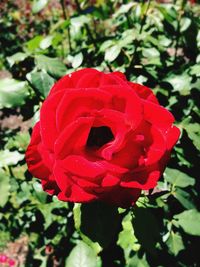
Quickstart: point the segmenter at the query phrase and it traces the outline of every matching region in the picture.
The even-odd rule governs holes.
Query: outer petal
[[[159,104],[158,100],[157,99],[152,90],[145,86],[131,82],[128,82],[129,85],[140,97],[141,98],[148,101],[153,102],[155,104]]]
[[[79,186],[76,182],[76,177],[74,177],[71,175],[65,172],[59,162],[58,161],[54,168],[54,174],[56,178],[57,183],[61,191],[58,195],[58,198],[63,201],[80,202],[82,203],[92,201],[98,198],[97,197],[95,194],[93,194],[88,192]]]
[[[102,176],[105,174],[106,170],[101,163],[102,162],[95,162],[89,161],[83,157],[82,156],[74,155],[69,155],[65,160],[61,161],[61,165],[65,170],[73,175],[81,177],[85,177],[86,180],[90,180],[94,182],[98,179],[98,177]]]
[[[153,103],[145,101],[143,101],[144,109],[144,117],[146,121],[150,122],[150,123],[158,128],[163,131],[163,134],[165,134],[167,129],[170,128],[174,121],[174,118],[172,114],[166,109],[159,105],[157,105]]]
[[[94,69],[85,68],[85,69],[80,70],[69,74],[65,76],[55,83],[51,90],[49,94],[49,96],[61,90],[69,88],[76,88],[79,81],[85,75],[101,74],[102,73]],[[89,77],[90,82],[94,81],[94,78],[92,81]],[[93,85],[89,87],[96,87]],[[86,87],[88,86],[83,86]]]
[[[26,156],[26,161],[28,166],[28,170],[32,173],[32,175],[38,178],[45,179],[49,176],[50,172],[49,168],[43,162],[41,154],[39,153],[38,146],[41,142],[40,131],[40,126],[39,122],[37,122],[33,129],[31,140],[31,141],[26,151],[25,158]]]
[[[50,97],[47,98],[43,104],[40,113],[40,119],[41,131],[41,135],[42,141],[46,147],[47,148],[51,151],[53,152],[54,150],[54,143],[58,135],[58,131],[56,125],[56,111],[58,104],[63,96],[62,92],[57,92],[59,93],[56,93]]]
[[[173,126],[167,131],[166,135],[167,145],[167,149],[170,151],[176,143],[179,138],[180,134],[180,132],[179,128],[175,127],[177,126]]]
[[[123,187],[128,188],[137,188],[143,190],[147,190],[155,187],[159,178],[161,174],[159,164],[157,164],[157,165],[149,167],[137,172],[138,171],[134,171],[129,174],[128,173],[125,179],[128,181],[123,181],[119,184]]]
[[[48,180],[43,180],[41,181],[42,183],[43,190],[50,194],[51,195],[57,195],[60,191],[60,190],[55,180],[55,178],[53,174],[52,174],[48,176]]]

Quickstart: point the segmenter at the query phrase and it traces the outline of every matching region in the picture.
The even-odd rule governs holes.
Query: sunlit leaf
[[[3,207],[4,207],[4,206],[7,202],[9,197],[10,191],[9,193],[10,189],[10,179],[8,175],[4,172],[1,169],[0,171],[0,206]]]
[[[183,206],[184,207],[187,209],[191,209],[195,208],[191,194],[192,193],[189,193],[179,188],[177,188],[174,193],[173,196],[174,194],[174,196]]]
[[[72,67],[74,68],[78,68],[82,63],[83,59],[83,55],[81,52],[79,53],[78,54],[74,56],[72,63]]]
[[[179,92],[181,95],[185,96],[190,94],[191,86],[191,82],[192,78],[186,74],[181,75],[171,76],[166,79],[166,81],[172,85],[173,89],[175,92]]]
[[[117,58],[121,51],[121,47],[117,45],[113,45],[115,46],[112,46],[107,49],[106,48],[105,55],[105,60],[109,62],[111,62],[115,60]]]
[[[170,183],[175,186],[181,187],[183,188],[189,186],[193,186],[195,183],[195,179],[185,173],[182,172],[176,169],[167,168],[165,171],[164,176],[165,179]]]
[[[34,0],[33,2],[32,9],[33,13],[38,13],[39,12],[47,5],[48,1],[49,0]]]
[[[187,233],[191,235],[198,236],[200,236],[200,212],[194,209],[191,209],[178,214],[174,216],[174,218],[180,227]]]
[[[10,68],[11,67],[15,64],[25,60],[28,56],[26,53],[21,52],[17,52],[17,53],[9,57],[7,57],[8,63],[10,64]]]
[[[29,94],[28,87],[26,82],[22,82],[14,79],[9,78],[5,78],[0,80],[0,108],[7,107],[7,108],[12,107],[20,106],[24,104],[25,102],[25,100]]]
[[[46,97],[48,94],[51,88],[55,82],[55,80],[53,78],[43,71],[39,71],[41,72],[33,72],[28,74],[27,77],[27,78],[30,82],[34,89],[35,88],[42,96]]]
[[[65,267],[96,267],[97,265],[97,257],[93,250],[87,245],[84,242],[80,241],[73,249],[67,259]]]
[[[37,65],[39,69],[44,70],[49,74],[53,76],[54,77],[58,78],[66,74],[66,68],[64,64],[58,59],[56,58],[52,58],[42,55],[39,55],[35,56],[36,61],[36,65]]]
[[[40,43],[40,48],[42,49],[46,49],[51,46],[53,38],[53,36],[48,36],[44,38]]]
[[[171,231],[168,239],[166,243],[169,248],[170,252],[175,256],[177,256],[179,252],[185,248],[183,242],[181,235],[177,233],[175,233],[172,231]]]

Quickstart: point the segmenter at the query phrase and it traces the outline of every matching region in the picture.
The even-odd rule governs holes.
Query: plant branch
[[[88,25],[86,24],[84,24],[84,26],[90,39],[94,46],[97,51],[97,46],[92,34]],[[82,13],[82,9],[78,0],[75,0],[75,1],[77,8],[78,12],[81,13]]]
[[[130,74],[132,69],[135,64],[136,60],[136,55],[138,48],[140,44],[140,41],[136,39],[135,42],[135,47],[131,61],[128,68],[127,67],[126,74],[129,79]],[[147,5],[147,7],[144,14],[143,15],[141,22],[139,33],[139,35],[142,33],[144,25],[145,25],[146,20],[147,16],[147,12],[148,12],[150,6],[151,0],[148,0]],[[143,3],[144,5],[144,0]]]
[[[68,41],[69,48],[70,54],[72,50],[71,41],[70,27],[68,25],[67,29]],[[67,19],[67,13],[66,12],[64,0],[60,0],[61,6],[62,6],[63,16],[66,21]]]
[[[181,18],[184,13],[184,0],[181,5],[181,9],[178,15],[177,22],[176,36],[175,43],[175,51],[174,60],[174,64],[178,63],[177,62],[178,50],[180,38],[181,35],[180,30],[180,26],[181,26],[180,24]]]

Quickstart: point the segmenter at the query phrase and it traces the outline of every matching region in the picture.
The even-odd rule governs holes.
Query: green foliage
[[[1,170],[0,171],[0,196],[1,194],[0,202],[0,206],[3,207],[7,203],[10,191],[9,192],[10,188],[10,184],[9,177],[6,173]]]
[[[165,180],[174,186],[177,187],[186,188],[184,187],[193,186],[195,183],[195,179],[184,173],[178,170],[174,169],[167,168],[165,171]]]
[[[33,2],[32,9],[33,13],[37,13],[41,11],[46,5],[48,2],[48,0],[34,0]]]
[[[17,106],[22,105],[25,103],[25,99],[28,95],[29,94],[26,82],[18,81],[13,79],[7,78],[0,80],[0,108],[7,107],[13,107]]]
[[[169,248],[169,251],[175,256],[177,256],[179,252],[185,248],[183,242],[181,235],[177,233],[174,233],[172,230],[169,236],[169,238],[168,238],[166,243]]]
[[[38,90],[38,93],[42,95],[43,97],[47,97],[48,94],[51,88],[55,82],[55,80],[53,78],[43,71],[37,71],[39,72],[34,72],[27,74],[27,78],[31,84],[34,89]]]
[[[96,267],[97,265],[97,258],[95,254],[91,248],[83,242],[81,240],[77,245],[71,252],[68,258],[66,263],[66,267]]]
[[[198,210],[190,209],[192,210],[188,210],[174,216],[174,219],[177,220],[178,225],[181,226],[186,233],[197,236],[200,236],[200,223],[199,225],[200,217],[200,212],[196,211]]]
[[[0,150],[0,253],[9,241],[14,241],[22,235],[28,236],[29,250],[25,265],[31,267],[39,266],[94,267],[147,267],[151,266],[168,267],[191,267],[198,266],[200,259],[197,249],[200,241],[199,180],[200,128],[199,124],[200,114],[198,101],[200,92],[200,5],[181,0],[176,2],[148,1],[111,0],[85,1],[50,1],[45,0],[19,1],[4,0],[0,5],[0,78],[0,137],[1,141]],[[144,84],[153,90],[161,104],[166,107],[174,114],[177,125],[181,130],[181,138],[172,153],[169,165],[154,192],[144,192],[134,207],[126,210],[120,209],[96,202],[82,205],[61,202],[43,192],[41,184],[28,173],[24,158],[25,150],[30,138],[28,131],[38,119],[40,106],[54,83],[65,74],[84,67],[92,67],[104,71],[122,71],[132,81]],[[48,245],[53,247],[52,255],[46,252]]]
[[[36,64],[39,69],[42,70],[46,71],[49,74],[56,78],[62,77],[62,76],[66,74],[66,68],[64,64],[59,60],[56,58],[52,58],[42,55],[37,55],[36,57],[35,55]]]

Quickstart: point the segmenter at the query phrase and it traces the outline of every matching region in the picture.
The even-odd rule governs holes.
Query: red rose
[[[106,74],[93,69],[84,69],[65,76],[54,85],[42,106],[40,114],[40,121],[36,123],[32,135],[31,141],[26,152],[26,159],[29,171],[36,177],[41,179],[44,190],[51,194],[57,195],[60,200],[75,202],[89,202],[95,200],[100,200],[123,207],[132,206],[139,196],[142,189],[147,190],[155,187],[157,182],[165,167],[170,155],[170,151],[178,139],[179,135],[179,129],[172,125],[174,121],[172,114],[160,105],[151,90],[144,86],[127,81],[124,75],[119,72],[110,73]]]

